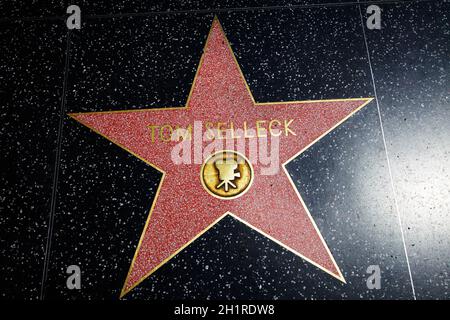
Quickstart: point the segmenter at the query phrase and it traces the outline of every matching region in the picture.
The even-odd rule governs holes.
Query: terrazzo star
[[[112,112],[101,112],[70,114],[73,118],[163,173],[154,201],[141,236],[120,296],[126,294],[224,217],[230,215],[301,257],[340,281],[346,282],[341,272],[286,169],[285,165],[369,102],[372,98],[363,98],[311,101],[281,102],[256,102],[251,93],[218,20],[215,18],[208,36],[203,54],[186,103],[185,107]],[[232,150],[224,150],[213,155],[202,164],[175,165],[171,160],[171,150],[175,142],[152,143],[152,137],[149,133],[149,125],[160,126],[173,123],[192,123],[197,119],[216,124],[222,121],[238,123],[254,123],[262,119],[293,119],[288,128],[295,133],[284,136],[280,146],[281,169],[277,175],[260,175],[257,164],[250,164],[245,155]]]

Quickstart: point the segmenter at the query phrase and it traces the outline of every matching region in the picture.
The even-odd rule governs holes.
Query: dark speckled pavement
[[[138,109],[185,105],[213,17],[218,16],[256,102],[292,101],[374,97],[369,104],[286,166],[288,171],[346,280],[344,284],[231,216],[227,216],[126,295],[128,300],[190,299],[450,299],[450,2],[441,0],[419,1],[376,1],[382,10],[380,31],[366,28],[366,8],[373,2],[301,0],[265,1],[239,0],[233,1],[152,1],[78,1],[82,15],[82,29],[68,31],[65,21],[66,1],[0,4],[0,108],[3,168],[0,178],[0,255],[0,298],[34,300],[118,299],[161,178],[160,172],[70,118],[67,113]],[[81,269],[81,290],[68,290],[66,267],[77,264]],[[380,288],[371,288],[367,284],[371,265],[381,268]]]

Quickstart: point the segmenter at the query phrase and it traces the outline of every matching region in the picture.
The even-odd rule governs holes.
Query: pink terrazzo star
[[[295,253],[341,281],[345,281],[334,259],[285,168],[285,164],[369,102],[370,98],[270,103],[256,103],[248,88],[218,20],[214,19],[201,62],[185,107],[139,110],[71,114],[70,116],[164,173],[160,185],[129,270],[121,295],[126,294],[176,254],[225,216],[229,214]],[[295,119],[288,127],[296,134],[281,134],[280,139],[280,169],[276,175],[263,175],[257,162],[253,163],[254,173],[253,185],[240,198],[223,200],[212,196],[203,187],[200,180],[201,163],[187,164],[175,164],[170,156],[176,141],[162,141],[157,133],[152,136],[149,126],[161,127],[168,124],[186,127],[197,121],[216,123],[253,124],[263,119]],[[203,148],[208,142],[201,142]]]

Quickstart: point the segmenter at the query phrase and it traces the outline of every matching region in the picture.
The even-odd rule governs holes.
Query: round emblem
[[[223,150],[212,155],[206,160],[201,169],[201,182],[206,191],[213,196],[222,199],[234,199],[241,196],[250,189],[253,179],[253,169],[251,164],[245,156],[235,151],[227,150]]]

